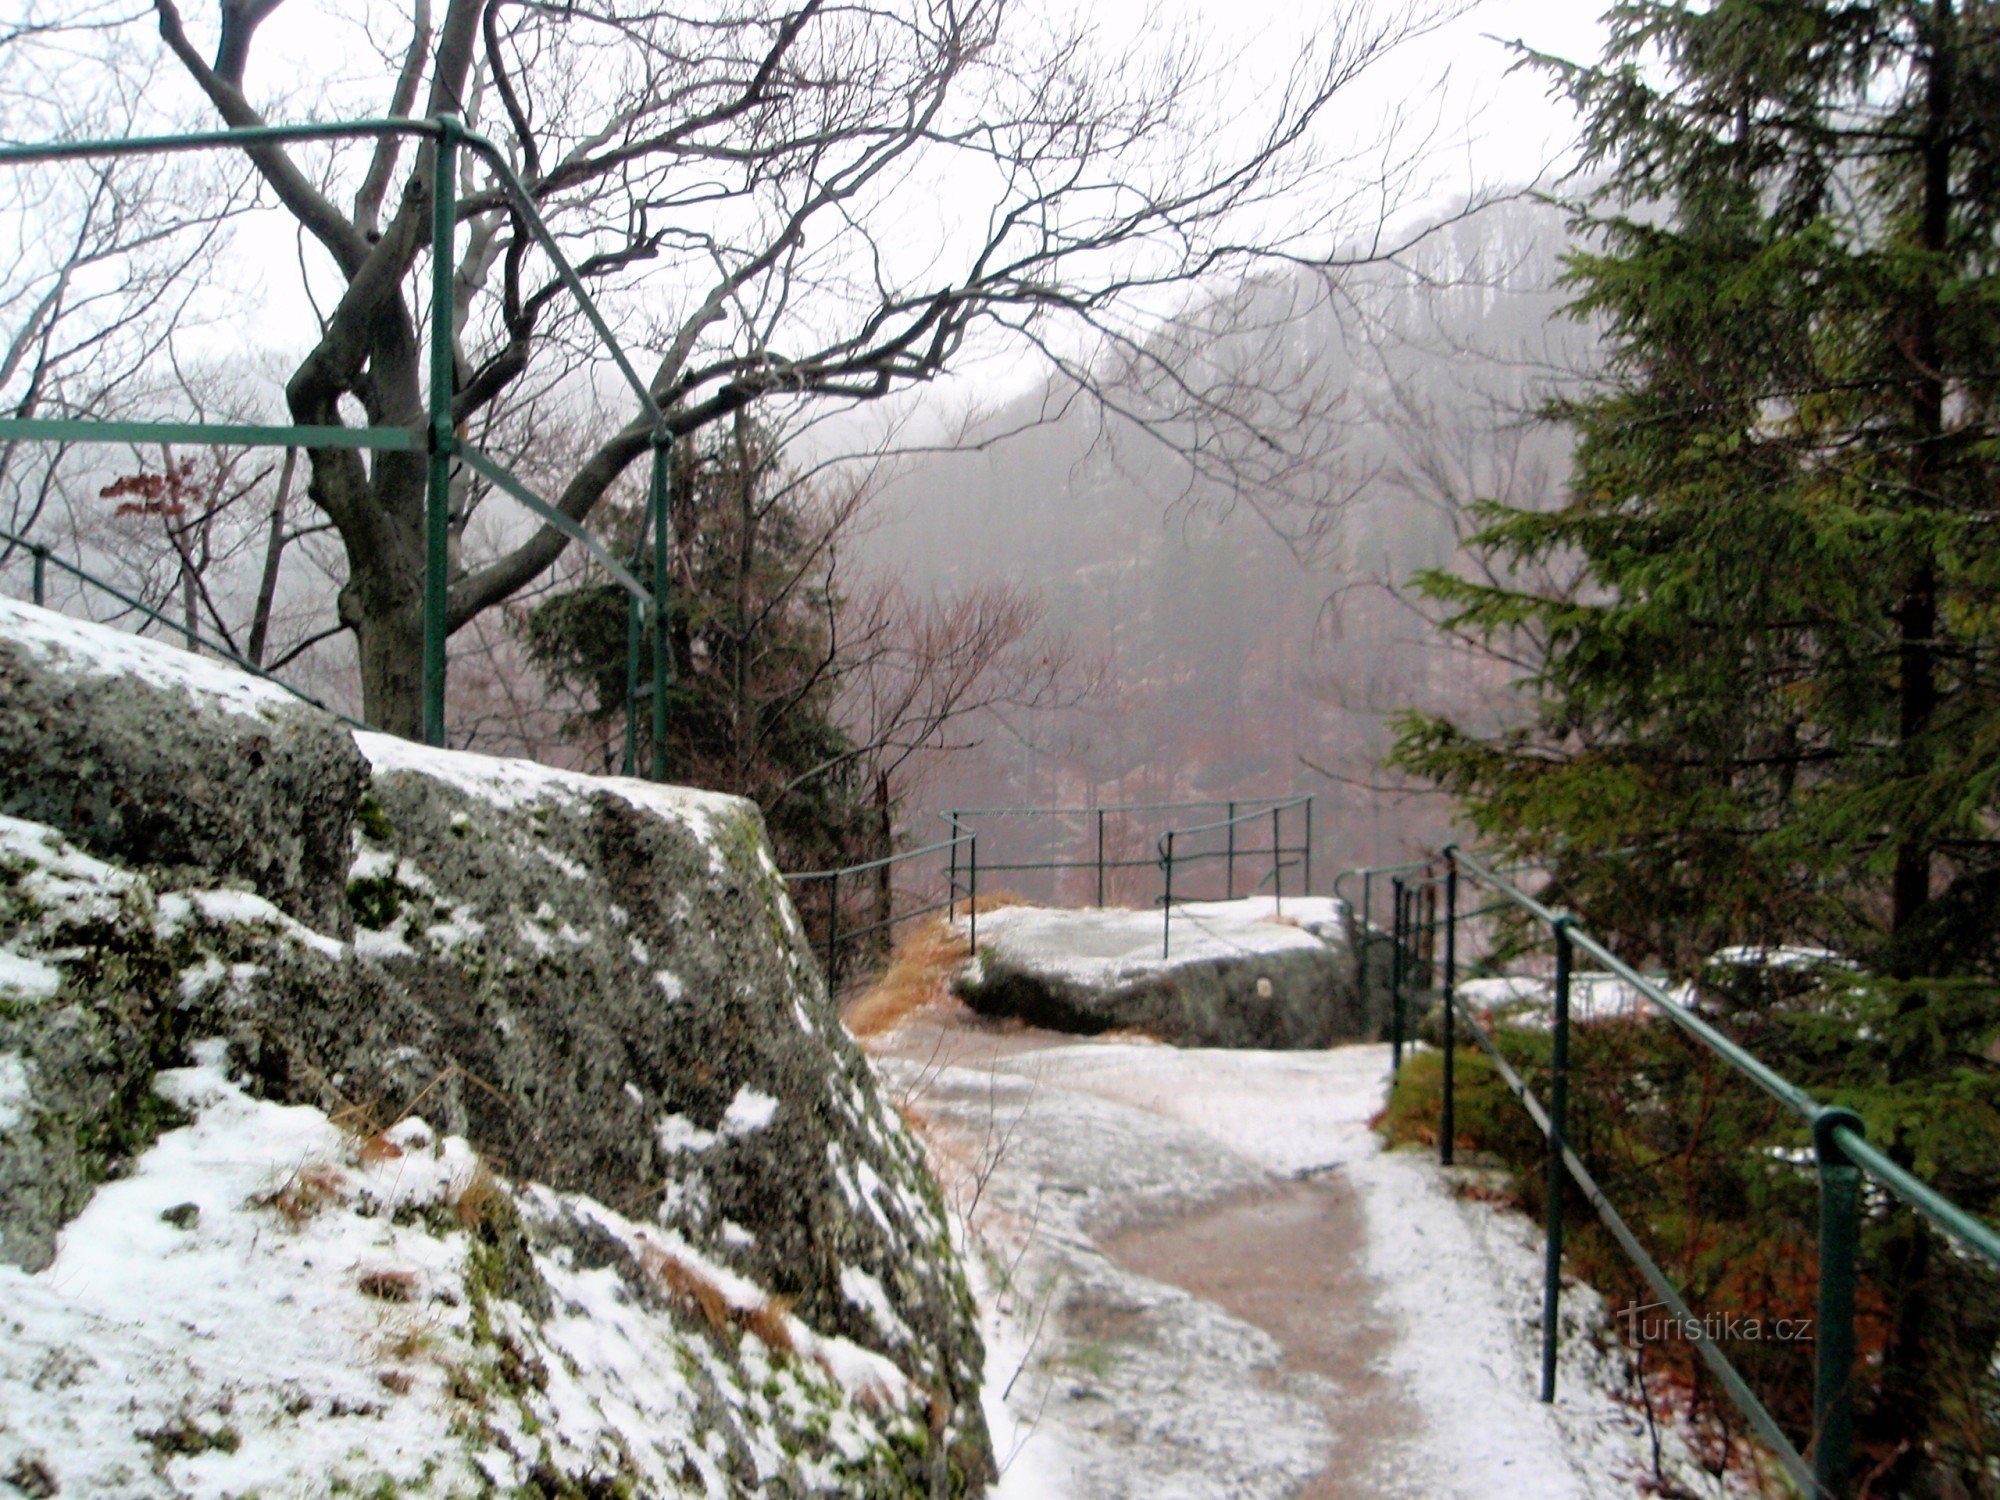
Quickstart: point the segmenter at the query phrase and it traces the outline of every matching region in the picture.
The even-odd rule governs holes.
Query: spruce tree
[[[1994,279],[2000,200],[2000,7],[1947,0],[1868,6],[1797,0],[1728,0],[1700,9],[1648,0],[1615,9],[1607,58],[1587,67],[1542,58],[1580,106],[1594,193],[1574,207],[1573,313],[1600,325],[1605,359],[1597,380],[1548,409],[1578,434],[1569,494],[1552,508],[1487,508],[1477,544],[1517,567],[1554,558],[1580,558],[1589,580],[1581,594],[1551,598],[1432,571],[1419,581],[1466,632],[1493,636],[1530,626],[1546,645],[1529,728],[1481,739],[1437,718],[1405,720],[1397,760],[1459,793],[1482,835],[1558,864],[1580,905],[1654,954],[1686,959],[1731,940],[1816,939],[1907,977],[1981,961],[1935,924],[1992,884],[2000,728],[1995,389],[2000,377],[2000,283]]]
[[[833,541],[811,491],[784,470],[771,434],[745,416],[725,433],[691,441],[677,449],[670,498],[673,561],[666,584],[668,669],[666,771],[669,781],[747,795],[763,808],[776,851],[787,870],[824,868],[878,855],[879,822],[851,740],[834,713],[840,684],[837,639],[842,603],[832,580]],[[557,682],[579,690],[584,700],[574,729],[621,730],[627,725],[628,610],[625,592],[606,580],[594,578],[542,601],[525,617],[527,643],[537,664]],[[634,553],[631,566],[651,586],[650,548],[632,548],[643,519],[636,497],[612,509],[611,529]],[[651,763],[650,714],[642,711],[631,719],[638,766]],[[639,682],[651,681],[652,632],[641,632]]]
[[[1985,0],[1723,0],[1698,6],[1637,0],[1612,10],[1606,57],[1587,66],[1536,56],[1580,109],[1590,192],[1573,205],[1572,312],[1602,332],[1602,369],[1546,411],[1577,435],[1568,492],[1538,508],[1487,507],[1475,542],[1520,580],[1552,561],[1581,564],[1582,587],[1556,596],[1433,570],[1418,582],[1471,637],[1539,643],[1527,723],[1497,736],[1414,714],[1402,720],[1394,761],[1454,792],[1486,844],[1543,862],[1561,899],[1639,958],[1688,974],[1725,944],[1806,943],[1835,949],[1862,965],[1857,992],[1809,1020],[1758,1035],[1780,1067],[1862,1109],[1876,1138],[1976,1209],[2000,1204],[2000,1005],[2000,420],[2000,243],[2000,6]],[[1863,1450],[1881,1493],[1984,1492],[1996,1434],[1994,1289],[1900,1213],[1871,1221],[1871,1289],[1882,1310],[1880,1382],[1863,1403]]]

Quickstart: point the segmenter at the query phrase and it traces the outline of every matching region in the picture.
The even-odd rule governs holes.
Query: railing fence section
[[[1864,1178],[1923,1216],[1970,1255],[2000,1270],[2000,1232],[1945,1198],[1868,1142],[1862,1121],[1853,1111],[1817,1100],[1723,1034],[1576,924],[1574,917],[1544,904],[1470,852],[1451,845],[1433,860],[1343,872],[1334,889],[1356,876],[1362,880],[1361,914],[1366,924],[1376,883],[1386,879],[1390,892],[1389,932],[1363,929],[1391,946],[1392,1068],[1399,1073],[1411,1044],[1407,1006],[1421,996],[1439,1005],[1442,1047],[1440,1162],[1450,1166],[1455,1150],[1455,1065],[1460,1030],[1488,1056],[1498,1076],[1544,1136],[1547,1164],[1540,1395],[1545,1402],[1556,1398],[1564,1194],[1573,1191],[1585,1200],[1785,1472],[1806,1493],[1835,1500],[1853,1494],[1852,1425],[1857,1345],[1855,1319]],[[1567,1136],[1576,955],[1581,954],[1621,982],[1689,1039],[1760,1091],[1808,1130],[1817,1182],[1818,1219],[1812,1433],[1803,1449],[1786,1434],[1606,1194]],[[1481,966],[1462,964],[1458,941],[1466,922],[1509,909],[1546,931],[1553,951],[1551,1038],[1547,1099],[1538,1098],[1458,991],[1461,977]],[[1459,910],[1462,883],[1498,898],[1470,913]]]

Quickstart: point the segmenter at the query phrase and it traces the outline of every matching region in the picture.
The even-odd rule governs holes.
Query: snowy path
[[[1525,1220],[1455,1196],[1448,1178],[1428,1158],[1382,1151],[1366,1121],[1380,1107],[1388,1060],[1385,1046],[1285,1053],[1197,1050],[988,1030],[969,1020],[929,1017],[875,1044],[884,1079],[930,1138],[950,1195],[983,1249],[996,1435],[1009,1466],[999,1492],[1010,1500],[1110,1500],[1114,1497],[1589,1497],[1638,1493],[1652,1469],[1650,1438],[1627,1389],[1626,1362],[1602,1335],[1601,1303],[1581,1288],[1566,1295],[1562,1395],[1554,1409],[1536,1402],[1540,1242]],[[1694,1493],[1722,1493],[1663,1432],[1667,1473]]]

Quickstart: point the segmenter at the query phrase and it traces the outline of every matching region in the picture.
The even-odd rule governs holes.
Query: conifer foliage
[[[1572,312],[1602,332],[1602,369],[1546,410],[1577,434],[1569,490],[1537,507],[1485,506],[1476,540],[1489,566],[1418,579],[1467,637],[1512,651],[1534,644],[1527,722],[1499,735],[1412,714],[1400,723],[1395,762],[1455,793],[1484,843],[1543,863],[1559,898],[1634,957],[1691,977],[1725,945],[1799,943],[1835,950],[1859,966],[1807,1004],[1732,1015],[1735,1030],[1787,1073],[1864,1113],[1872,1137],[1975,1211],[2000,1203],[2000,411],[2000,7],[1989,0],[1718,0],[1696,5],[1635,0],[1612,11],[1606,57],[1587,66],[1536,56],[1582,114],[1589,193],[1573,205]],[[1870,1494],[1994,1494],[2000,1427],[1993,1363],[2000,1313],[1994,1280],[1942,1246],[1910,1216],[1877,1204],[1866,1230],[1860,1455]],[[1769,1225],[1778,1193],[1762,1149],[1702,1168],[1711,1230],[1721,1201],[1752,1205],[1741,1225]],[[1557,595],[1507,580],[1580,575],[1581,587]],[[1812,1244],[1808,1210],[1788,1242]]]
[[[726,433],[693,440],[678,449],[671,492],[672,572],[666,581],[668,672],[667,779],[749,796],[763,808],[784,869],[819,869],[882,853],[877,817],[856,745],[834,712],[843,679],[842,600],[834,578],[835,547],[847,510],[785,473],[770,433],[744,416]],[[527,636],[533,657],[558,681],[582,689],[586,701],[576,726],[624,727],[628,721],[628,610],[625,592],[601,578],[553,595],[527,616]],[[613,513],[612,529],[629,543],[642,533],[643,505],[635,495]],[[650,712],[630,716],[637,766],[651,765]],[[638,683],[651,683],[652,631],[638,637]],[[650,548],[635,548],[631,565],[651,588]]]
[[[1574,209],[1573,312],[1600,325],[1607,359],[1597,382],[1549,408],[1579,434],[1569,495],[1553,508],[1488,507],[1477,544],[1517,567],[1565,556],[1588,565],[1584,592],[1551,598],[1435,571],[1420,580],[1465,632],[1493,638],[1526,626],[1545,643],[1531,727],[1479,739],[1442,720],[1406,720],[1398,760],[1461,794],[1479,831],[1519,851],[1557,860],[1590,916],[1672,960],[1739,940],[1814,939],[1907,976],[1990,964],[1991,954],[1966,952],[1967,904],[1992,915],[2000,761],[2000,491],[2000,280],[2000,7],[1977,0],[1842,4],[1813,0],[1732,0],[1696,7],[1645,0],[1615,9],[1609,55],[1592,67],[1540,58],[1579,104],[1596,191]]]

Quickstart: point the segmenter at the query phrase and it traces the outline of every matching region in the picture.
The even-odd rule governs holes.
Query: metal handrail
[[[1190,861],[1220,857],[1227,861],[1227,897],[1234,900],[1236,847],[1235,827],[1269,816],[1271,823],[1271,877],[1276,908],[1282,912],[1282,874],[1285,854],[1301,854],[1303,866],[1302,888],[1309,890],[1311,878],[1312,793],[1283,799],[1258,799],[1261,806],[1239,813],[1234,810],[1240,804],[1233,802],[1222,804],[1232,809],[1225,819],[1165,831],[1155,843],[1164,877],[1162,899],[1162,961],[1170,959],[1176,838],[1227,830],[1230,839],[1226,851],[1205,851],[1184,858]],[[1284,812],[1297,806],[1305,809],[1305,829],[1302,845],[1287,849],[1282,844],[1281,821]]]
[[[638,373],[528,191],[498,146],[448,113],[431,118],[388,117],[129,137],[0,146],[0,167],[110,157],[236,149],[300,142],[408,136],[432,141],[431,295],[428,410],[425,422],[393,427],[128,421],[97,418],[0,418],[0,439],[90,443],[171,441],[214,445],[427,451],[423,615],[423,739],[443,744],[450,477],[455,459],[522,504],[543,523],[583,546],[626,594],[634,625],[628,633],[627,774],[635,773],[636,716],[641,695],[651,699],[653,779],[665,778],[666,685],[671,662],[662,642],[667,540],[667,452],[671,439],[659,400]],[[504,198],[546,255],[637,399],[652,430],[653,459],[645,527],[638,542],[640,558],[651,535],[654,587],[648,588],[584,527],[459,433],[452,419],[452,320],[443,312],[451,303],[457,209],[454,155],[461,148],[486,162]],[[636,691],[640,612],[655,625],[651,691]]]
[[[335,716],[356,729],[367,727],[334,709],[259,665],[253,664],[228,645],[213,641],[187,623],[175,620],[156,608],[45,546],[7,528],[0,528],[0,542],[28,553],[31,559],[31,603],[46,608],[46,568],[51,564],[73,578],[108,595],[182,637],[190,650],[199,645],[237,668],[281,688],[312,707]]]
[[[828,989],[833,987],[836,962],[840,944],[889,929],[902,922],[940,910],[947,910],[954,921],[962,890],[969,912],[969,946],[977,952],[977,888],[978,884],[977,834],[967,831],[930,844],[838,868],[785,873],[780,878],[789,883],[829,882],[828,921],[824,947],[824,964]],[[874,872],[947,850],[953,856],[944,899],[856,927],[843,929],[840,924],[839,890],[843,877]],[[968,880],[962,887],[958,875],[957,855],[961,847],[967,851]]]
[[[1303,804],[1306,809],[1306,827],[1302,843],[1278,850],[1284,869],[1300,864],[1304,872],[1303,887],[1311,886],[1312,796],[1306,793],[1250,797],[1080,805],[957,807],[938,814],[954,832],[969,832],[971,818],[1078,817],[1095,819],[1095,857],[1071,859],[1059,858],[986,861],[986,872],[1053,873],[1072,870],[1090,870],[1096,873],[1095,905],[1107,905],[1106,873],[1126,869],[1165,870],[1167,862],[1158,846],[1152,858],[1124,858],[1107,855],[1107,818],[1114,815],[1171,811],[1226,810],[1227,817],[1174,831],[1193,833],[1229,828],[1229,848],[1176,857],[1182,865],[1206,859],[1222,859],[1228,870],[1225,885],[1227,895],[1233,899],[1235,887],[1234,863],[1240,852],[1263,854],[1266,850],[1237,851],[1234,839],[1234,826]],[[1170,869],[1165,884],[1171,887]]]
[[[1819,1101],[1710,1025],[1561,912],[1521,890],[1480,857],[1453,845],[1434,860],[1343,871],[1334,888],[1353,875],[1392,877],[1392,1067],[1401,1067],[1404,987],[1419,963],[1417,938],[1441,927],[1444,935],[1441,1163],[1453,1162],[1456,1027],[1463,1023],[1549,1142],[1542,1331],[1542,1400],[1554,1398],[1562,1232],[1561,1205],[1565,1183],[1575,1185],[1669,1311],[1675,1312],[1702,1359],[1790,1476],[1810,1494],[1834,1498],[1848,1493],[1851,1450],[1852,1378],[1856,1355],[1854,1319],[1863,1173],[1994,1268],[2000,1268],[2000,1233],[1903,1168],[1866,1139],[1864,1123],[1851,1110]],[[1808,1459],[1792,1444],[1642,1245],[1564,1137],[1574,955],[1579,951],[1590,955],[1687,1034],[1810,1127],[1818,1176],[1820,1208],[1814,1395],[1814,1438]],[[1458,993],[1457,928],[1460,872],[1549,928],[1555,947],[1554,1010],[1549,1100],[1539,1101]],[[1417,909],[1419,892],[1443,890],[1442,913],[1423,919]],[[1400,878],[1415,869],[1424,872],[1419,881]]]

